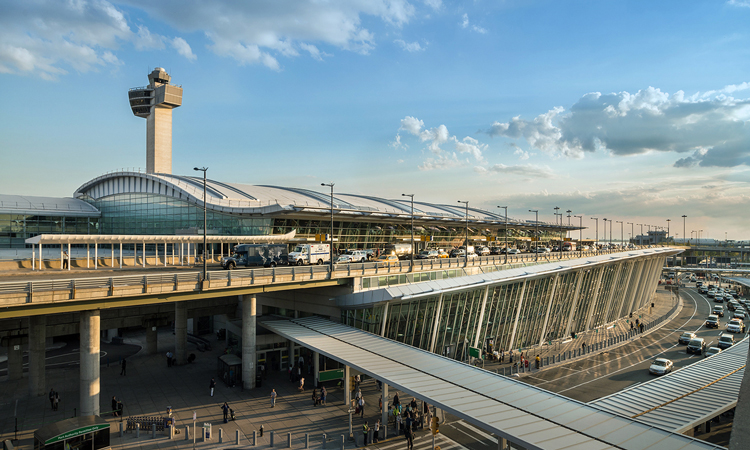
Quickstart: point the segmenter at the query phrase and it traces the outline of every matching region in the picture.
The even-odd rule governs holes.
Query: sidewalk
[[[217,376],[217,360],[225,346],[210,335],[212,351],[198,352],[193,344],[189,344],[188,351],[197,355],[195,363],[168,368],[165,355],[173,338],[170,330],[159,331],[159,354],[146,356],[143,350],[128,359],[127,375],[121,377],[119,364],[101,365],[101,417],[111,423],[111,445],[113,449],[136,448],[161,449],[192,449],[193,410],[197,413],[197,425],[212,423],[213,439],[204,443],[198,435],[196,447],[235,447],[235,431],[240,430],[241,446],[250,446],[253,432],[264,426],[264,437],[258,436],[258,446],[268,447],[270,443],[270,430],[275,432],[275,447],[287,448],[287,433],[292,433],[292,448],[304,449],[304,433],[310,433],[310,448],[322,448],[322,434],[327,433],[329,449],[340,448],[341,434],[348,436],[348,408],[344,404],[344,391],[333,382],[325,383],[328,394],[327,405],[314,407],[311,399],[312,383],[308,381],[304,392],[298,392],[297,383],[289,382],[287,372],[270,372],[260,388],[245,391],[240,387],[227,387]],[[47,385],[60,393],[61,399],[58,411],[52,412],[47,395],[33,398],[27,396],[28,378],[16,382],[0,381],[3,387],[0,396],[0,440],[13,439],[15,418],[18,417],[18,441],[12,442],[16,448],[27,450],[33,449],[33,432],[41,426],[72,417],[75,410],[79,412],[79,369],[77,365],[64,368],[47,369]],[[113,394],[124,403],[123,420],[130,416],[165,416],[167,406],[171,406],[180,433],[172,440],[161,432],[152,440],[150,430],[141,430],[139,439],[134,432],[125,432],[123,438],[119,437],[119,419],[108,413]],[[366,401],[365,418],[353,417],[353,430],[358,443],[362,444],[361,429],[365,419],[372,426],[381,417],[378,405],[380,394],[374,380],[367,380],[360,385]],[[235,412],[236,420],[224,425],[221,405],[226,401]],[[125,343],[144,345],[146,333],[126,334]],[[209,394],[209,383],[212,376],[216,378],[217,386],[213,399]],[[278,392],[276,407],[270,408],[270,394],[272,387]],[[191,428],[190,440],[185,440],[185,425]],[[219,427],[224,431],[224,442],[219,446]],[[412,399],[399,391],[402,404]],[[355,444],[347,439],[346,448],[354,448]],[[396,391],[392,387],[388,392],[391,399]],[[313,380],[310,374],[305,380]]]
[[[681,301],[676,293],[673,297],[663,286],[658,286],[654,296],[654,308],[646,307],[633,313],[633,317],[620,319],[610,324],[611,328],[604,330],[591,330],[587,332],[577,333],[575,339],[569,338],[562,341],[555,342],[551,345],[546,344],[540,347],[523,348],[523,354],[529,361],[529,369],[519,373],[521,377],[537,371],[555,367],[589,357],[593,352],[602,350],[591,347],[598,343],[609,349],[626,344],[659,328],[668,321],[654,323],[642,333],[631,333],[630,322],[634,323],[637,318],[640,323],[648,324],[661,318],[676,306],[672,315],[678,313],[681,308]],[[507,350],[502,364],[496,361],[485,361],[483,368],[498,373],[516,376],[516,369],[512,370],[512,365],[509,361]],[[542,364],[540,369],[534,369],[534,361],[536,354],[540,356]],[[520,355],[517,348],[514,352],[514,361],[520,365]],[[616,340],[619,336],[621,341],[606,346],[606,341],[611,338]],[[566,357],[563,361],[552,363],[553,359],[557,360],[562,354]],[[584,354],[579,354],[585,341],[587,348]],[[549,358],[549,364],[545,364],[546,358]],[[569,352],[572,357],[568,357]]]

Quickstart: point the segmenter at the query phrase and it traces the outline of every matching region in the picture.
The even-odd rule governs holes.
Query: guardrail
[[[140,296],[184,292],[217,291],[241,287],[296,283],[332,279],[426,272],[437,270],[478,267],[496,270],[524,265],[548,263],[558,260],[559,254],[540,254],[538,258],[531,254],[523,255],[501,255],[470,258],[466,261],[462,258],[448,258],[416,260],[412,269],[411,261],[406,260],[391,264],[376,262],[371,262],[333,265],[333,273],[330,265],[317,265],[208,271],[204,283],[199,271],[65,279],[38,280],[0,283],[0,307],[20,306],[24,304],[45,304],[76,300]],[[607,253],[614,253],[614,251],[594,252],[563,252],[564,260]]]

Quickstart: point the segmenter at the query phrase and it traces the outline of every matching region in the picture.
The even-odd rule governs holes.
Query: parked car
[[[368,260],[368,254],[363,250],[350,250],[345,253],[351,257],[351,262],[356,262],[360,263],[365,262]]]
[[[385,265],[398,264],[399,260],[397,256],[395,255],[382,255],[375,260],[376,263]]]
[[[684,332],[678,339],[678,343],[681,344],[687,344],[693,339],[697,337],[695,333],[689,332]]]
[[[704,354],[704,357],[709,357],[719,353],[722,351],[720,348],[716,347],[709,347]]]
[[[476,254],[480,256],[485,256],[490,255],[490,250],[488,247],[484,246],[478,246],[475,251]]]
[[[467,259],[473,259],[478,257],[478,255],[477,254],[473,252],[469,252],[467,256]]]
[[[718,328],[720,324],[720,320],[718,316],[719,315],[715,315],[711,314],[713,315],[709,315],[707,319],[705,324],[707,328]]]
[[[500,255],[504,253],[503,250],[503,248],[495,246],[496,247],[490,247],[490,254],[493,255]]]
[[[439,249],[438,252],[438,258],[448,258],[450,257],[449,253],[442,249]]]
[[[733,335],[729,334],[723,334],[721,335],[720,335],[718,340],[717,347],[723,350],[728,348],[732,346],[734,343],[734,339]]]
[[[518,249],[513,248],[509,249],[508,248],[507,254],[512,255],[516,255],[521,253],[522,252]]]
[[[656,375],[663,375],[669,373],[673,370],[673,363],[671,360],[664,358],[658,358],[654,360],[649,368],[649,373]]]
[[[429,249],[431,250],[424,250],[420,252],[417,256],[417,259],[434,259],[438,258],[438,251],[433,249]]]
[[[695,338],[691,339],[687,346],[686,351],[689,354],[702,354],[706,347],[706,341],[702,338]]]
[[[351,263],[352,259],[351,255],[347,254],[343,254],[343,255],[338,256],[334,262],[336,264],[340,264]]]

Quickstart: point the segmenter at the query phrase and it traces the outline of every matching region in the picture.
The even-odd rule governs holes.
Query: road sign
[[[469,347],[469,355],[470,357],[481,358],[481,349],[474,347]]]

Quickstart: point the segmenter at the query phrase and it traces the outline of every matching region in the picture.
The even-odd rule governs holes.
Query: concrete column
[[[345,405],[350,408],[351,404],[351,391],[349,387],[350,371],[349,366],[345,366],[344,371],[344,380],[343,384],[344,388],[344,395]]]
[[[38,396],[45,395],[46,391],[45,365],[46,361],[46,316],[31,316],[29,319],[29,373],[29,392],[31,396]]]
[[[156,354],[158,350],[157,327],[147,322],[146,329],[146,350],[147,354]]]
[[[505,450],[507,447],[507,441],[505,438],[497,436],[498,448],[498,450]]]
[[[287,371],[289,367],[294,367],[294,366],[297,362],[294,358],[294,342],[290,340],[288,340],[287,344],[287,354],[288,352],[287,365],[288,363],[287,369]],[[302,376],[304,376],[304,372],[303,371]]]
[[[316,388],[318,387],[319,369],[319,353],[317,352],[313,352],[313,368],[314,384]]]
[[[256,295],[243,295],[241,300],[242,302],[242,379],[244,388],[249,389],[255,388],[256,374],[256,364],[257,360],[256,351]]]
[[[382,439],[387,439],[388,435],[388,419],[389,421],[388,412],[388,406],[389,402],[388,395],[388,385],[382,381],[382,392],[381,394],[382,398],[383,408],[381,416],[381,426],[384,430],[384,438]]]
[[[95,415],[99,415],[100,409],[100,310],[92,311],[80,311],[80,318],[80,412],[81,416]]]
[[[22,358],[23,354],[22,343],[21,338],[14,338],[12,337],[7,339],[8,345],[8,358],[7,362],[8,366],[8,379],[9,381],[21,379],[23,374]]]
[[[185,301],[175,302],[175,361],[176,365],[182,365],[186,363],[187,357],[187,304]]]

